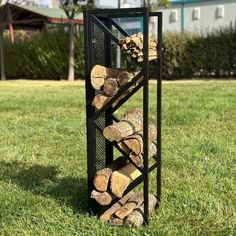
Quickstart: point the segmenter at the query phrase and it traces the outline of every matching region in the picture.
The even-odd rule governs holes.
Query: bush
[[[236,27],[231,26],[226,28],[217,30],[204,36],[200,36],[188,33],[181,34],[175,33],[169,33],[164,35],[163,40],[164,49],[163,60],[163,79],[182,79],[198,77],[236,77]],[[62,30],[54,32],[43,32],[28,38],[17,36],[15,45],[11,45],[8,39],[6,41],[5,53],[6,59],[6,69],[7,77],[11,79],[45,79],[58,80],[67,78],[68,64],[68,35]],[[75,67],[75,74],[76,78],[84,78],[84,54],[83,37],[75,38],[75,56],[76,60]],[[139,68],[138,64],[133,62],[133,60],[127,59],[127,55],[122,54],[122,65],[130,70]],[[97,62],[103,59],[103,47],[100,47],[101,58],[95,58]],[[150,71],[156,71],[153,61],[150,65]],[[116,47],[112,48],[115,54]],[[113,59],[115,62],[115,55]]]
[[[54,32],[43,32],[28,38],[20,36],[17,37],[14,44],[10,44],[9,39],[5,40],[5,49],[6,71],[7,77],[11,79],[17,79],[21,78],[26,79],[41,79],[58,80],[67,78],[68,66],[68,35],[62,30]],[[75,69],[75,74],[78,79],[84,76],[84,62],[83,41],[82,37],[75,39],[75,56],[76,60]]]
[[[163,65],[163,79],[177,79],[199,77],[236,77],[236,27],[231,26],[226,28],[213,31],[205,36],[199,36],[187,33],[183,34],[171,33],[173,34],[165,34],[163,42],[164,46]]]

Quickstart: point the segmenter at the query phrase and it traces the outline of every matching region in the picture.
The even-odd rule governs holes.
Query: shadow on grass
[[[85,178],[77,178],[68,176],[61,178],[58,177],[59,172],[57,166],[49,166],[35,165],[31,166],[26,163],[16,161],[10,162],[0,161],[0,181],[10,182],[19,186],[23,189],[31,192],[36,195],[47,196],[54,198],[62,204],[72,207],[74,214],[78,212],[83,213],[86,211],[87,203],[86,199],[87,187],[87,182]]]

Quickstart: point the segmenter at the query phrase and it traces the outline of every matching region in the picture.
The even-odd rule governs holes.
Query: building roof
[[[1,28],[8,28],[10,22],[15,29],[40,29],[44,28],[48,24],[67,24],[73,22],[76,24],[83,24],[83,17],[82,13],[78,14],[73,20],[68,19],[65,13],[62,9],[45,8],[33,6],[21,6],[8,3],[0,7],[0,24]]]
[[[34,12],[46,17],[53,18],[67,19],[67,17],[64,11],[65,10],[63,10],[59,8],[45,8],[34,6],[20,6],[21,8],[29,11]],[[79,20],[83,20],[83,15],[81,12],[80,14],[76,15],[74,19]]]

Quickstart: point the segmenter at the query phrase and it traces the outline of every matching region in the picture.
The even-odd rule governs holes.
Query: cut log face
[[[118,86],[117,80],[114,78],[110,78],[108,79],[104,82],[103,89],[104,93],[108,96],[114,96],[117,92],[119,87]]]
[[[99,192],[95,190],[94,189],[91,193],[91,198],[96,200],[99,204],[105,206],[105,205],[109,205],[112,201],[114,197],[112,196],[114,195],[107,193],[109,192]]]
[[[123,138],[133,134],[134,133],[141,130],[142,129],[143,121],[143,111],[140,109],[133,109],[126,113],[121,121],[112,125],[108,126],[103,130],[103,134],[106,139],[112,142],[115,141],[119,142]]]
[[[127,158],[123,157],[119,157],[108,165],[107,167],[96,172],[93,183],[96,189],[101,192],[107,191],[108,187],[109,180],[111,175],[113,171],[118,169],[122,167],[128,163]]]
[[[102,93],[100,93],[96,95],[95,96],[92,102],[92,106],[99,110],[110,100],[110,98]]]
[[[135,195],[135,193],[134,192],[130,192],[127,194],[121,199],[116,203],[114,204],[100,216],[100,219],[104,221],[108,221],[110,220],[112,215],[126,203],[131,197]]]
[[[136,209],[128,215],[124,222],[124,225],[127,226],[139,227],[143,224],[144,220],[143,216],[144,212],[144,204],[141,205],[141,206]],[[157,203],[157,199],[156,198],[153,194],[149,194],[149,214],[151,214],[154,210]]]
[[[131,162],[120,169],[118,170],[113,172],[111,176],[110,187],[111,192],[117,197],[121,198],[126,190],[130,183],[141,175],[141,173]]]

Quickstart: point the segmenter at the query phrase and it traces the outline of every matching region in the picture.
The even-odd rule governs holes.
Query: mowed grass
[[[136,229],[110,227],[96,218],[89,215],[86,211],[87,204],[86,199],[86,131],[85,108],[85,93],[84,86],[79,83],[55,82],[41,82],[12,81],[0,83],[0,235],[82,235],[123,235],[236,235],[236,81],[180,82],[164,82],[163,87],[163,173],[162,202],[161,207],[152,215],[149,226]],[[137,106],[141,100],[140,92],[125,106],[121,108],[120,114],[128,108]],[[151,96],[150,105],[154,106],[155,82],[150,85]],[[155,193],[155,173],[152,173],[150,179],[150,190]]]

